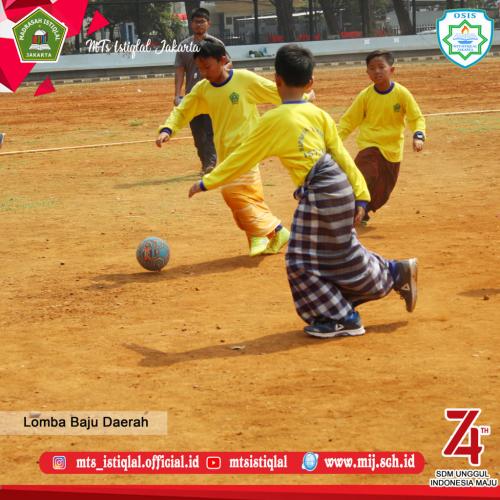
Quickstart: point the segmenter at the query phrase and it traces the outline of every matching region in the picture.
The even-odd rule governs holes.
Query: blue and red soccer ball
[[[136,253],[136,258],[143,268],[152,271],[160,271],[168,263],[170,255],[169,247],[165,241],[156,237],[148,237],[141,242],[138,247]]]

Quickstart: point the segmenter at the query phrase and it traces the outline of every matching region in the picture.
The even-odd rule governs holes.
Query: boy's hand
[[[419,139],[414,138],[413,141],[413,149],[415,152],[419,152],[423,149],[424,141]]]
[[[202,192],[202,190],[199,182],[195,182],[191,187],[189,191],[189,198],[193,197],[196,194],[200,192]]]
[[[356,208],[355,216],[354,220],[354,224],[355,226],[360,224],[364,217],[366,213],[366,211],[364,207],[360,205],[359,204]]]
[[[174,102],[174,106],[178,106],[181,102],[183,98],[183,96],[177,95],[176,97],[175,95]]]
[[[306,94],[308,99],[308,102],[314,102],[316,98],[316,95],[314,90],[312,88],[311,91]]]
[[[162,143],[167,142],[170,138],[170,134],[169,134],[166,132],[161,132],[156,140],[156,143],[157,147],[161,148],[162,147]]]

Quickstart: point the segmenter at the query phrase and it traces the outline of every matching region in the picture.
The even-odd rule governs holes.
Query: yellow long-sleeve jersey
[[[409,90],[395,82],[392,88],[388,93],[379,93],[373,84],[361,91],[339,121],[339,135],[343,141],[359,126],[359,134],[357,138],[357,143],[360,150],[370,147],[377,147],[389,162],[400,162],[403,156],[404,136],[404,129],[407,122],[412,132],[420,131],[425,134],[425,120],[419,107]]]
[[[220,85],[210,83],[207,79],[197,83],[190,92],[172,112],[165,122],[159,129],[169,128],[173,134],[184,127],[196,116],[202,114],[209,114],[211,118],[214,132],[214,139],[218,160],[222,161],[241,144],[255,126],[259,118],[257,104],[280,104],[281,102],[275,83],[248,70],[231,70],[228,79]]]
[[[306,176],[321,156],[328,152],[346,174],[353,188],[357,200],[370,201],[370,195],[364,178],[341,141],[334,120],[324,111],[307,101],[297,103],[286,103],[264,114],[245,142],[211,172],[202,178],[205,189],[213,189],[236,178],[249,170],[261,160],[271,156],[278,156],[291,176],[294,183],[299,187],[304,181]]]

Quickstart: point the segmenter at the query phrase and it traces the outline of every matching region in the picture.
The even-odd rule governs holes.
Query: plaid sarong
[[[353,225],[355,209],[354,191],[345,174],[329,155],[324,155],[315,165],[308,175],[303,185],[295,191],[294,197],[300,201],[294,215],[286,258],[287,274],[297,312],[302,319],[309,324],[319,320],[341,320],[353,312],[353,308],[361,303],[383,297],[393,289],[393,280],[389,270],[388,261],[364,248],[358,240]]]

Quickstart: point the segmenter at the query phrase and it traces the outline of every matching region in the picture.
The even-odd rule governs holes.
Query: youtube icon
[[[207,469],[212,469],[212,470],[221,468],[221,458],[217,456],[210,456],[206,458],[206,465]]]

